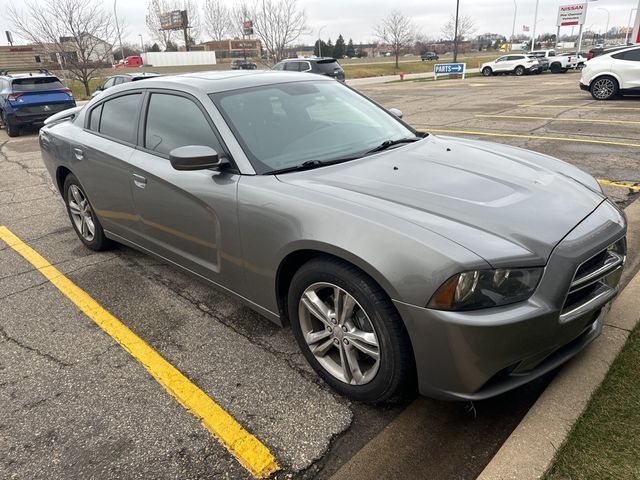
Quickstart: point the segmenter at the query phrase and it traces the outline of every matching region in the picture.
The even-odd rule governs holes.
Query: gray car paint
[[[489,143],[435,136],[359,160],[313,170],[279,175],[257,175],[207,93],[281,82],[334,81],[286,72],[218,72],[165,77],[115,87],[88,104],[73,120],[43,127],[40,138],[45,163],[54,180],[62,167],[77,175],[109,237],[147,252],[183,268],[231,294],[275,322],[284,323],[284,306],[276,286],[284,264],[304,252],[321,252],[337,256],[356,265],[377,281],[397,305],[413,344],[421,393],[448,398],[478,398],[498,393],[519,384],[514,382],[477,393],[485,382],[517,356],[520,360],[551,352],[581,333],[578,323],[562,326],[557,317],[574,271],[585,258],[624,235],[626,226],[622,215],[604,197],[594,179],[571,165],[533,152]],[[237,170],[173,171],[168,161],[135,147],[110,140],[84,129],[86,112],[99,102],[128,91],[149,89],[188,93],[209,113]],[[546,265],[540,287],[526,303],[472,312],[441,312],[424,308],[436,289],[451,276],[465,270]],[[587,226],[575,249],[570,234],[578,224]],[[541,374],[542,367],[518,378],[525,382]],[[78,160],[72,150],[80,145],[87,157]],[[144,189],[137,186],[133,175],[147,179]]]

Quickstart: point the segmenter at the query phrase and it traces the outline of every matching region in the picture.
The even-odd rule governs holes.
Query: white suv
[[[489,76],[501,73],[513,73],[518,76],[534,72],[541,73],[542,70],[538,61],[535,57],[523,54],[510,54],[498,58],[494,61],[485,63],[481,65],[481,72],[483,76]]]
[[[640,46],[634,46],[622,50],[618,49],[612,52],[595,57],[587,61],[580,80],[580,88],[590,92],[595,100],[607,100],[619,94],[640,94]]]

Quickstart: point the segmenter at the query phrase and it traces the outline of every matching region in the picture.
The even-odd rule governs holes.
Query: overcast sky
[[[329,37],[334,41],[341,32],[346,40],[352,37],[355,43],[373,40],[372,29],[393,7],[411,17],[422,33],[433,38],[439,37],[441,28],[451,13],[455,11],[455,0],[405,0],[396,2],[381,0],[297,0],[307,14],[307,23],[310,33],[301,39],[305,43],[312,43],[323,25],[322,36],[325,40]],[[514,0],[461,0],[461,14],[471,15],[475,19],[478,33],[500,33],[508,37],[511,33],[514,11]],[[609,26],[623,26],[627,24],[631,9],[637,7],[639,0],[598,0],[590,2],[585,26],[597,32],[604,31],[607,21],[607,9],[610,15]],[[146,41],[150,38],[144,22],[147,6],[147,0],[117,0],[118,15],[125,18],[127,26],[127,40],[138,42],[141,33]],[[539,0],[537,33],[556,31],[557,10],[560,4],[580,3],[577,1]],[[533,26],[536,0],[515,0],[517,4],[516,33],[521,33],[523,25]],[[5,13],[10,0],[0,0],[0,45],[7,45],[4,31],[10,29]],[[24,4],[24,0],[12,0],[19,7]],[[571,27],[564,27],[561,33],[571,33]],[[229,5],[234,5],[232,0],[222,0]],[[196,0],[200,6],[204,5],[204,0]],[[105,5],[112,6],[111,0],[106,0]],[[37,0],[43,3],[47,0]],[[201,39],[207,39],[205,34]]]

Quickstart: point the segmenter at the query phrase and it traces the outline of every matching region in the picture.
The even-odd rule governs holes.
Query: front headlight
[[[427,306],[434,309],[459,311],[480,309],[499,306],[523,301],[529,298],[535,290],[543,273],[543,268],[530,268],[528,269],[510,269],[480,270],[463,272],[452,277],[443,284],[432,297]]]

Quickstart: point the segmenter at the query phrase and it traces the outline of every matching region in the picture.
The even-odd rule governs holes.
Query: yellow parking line
[[[598,179],[599,183],[604,185],[618,187],[632,190],[636,191],[640,191],[640,185],[631,185],[621,182],[612,181],[604,179]]]
[[[547,136],[530,135],[496,132],[491,132],[443,129],[430,128],[428,129],[418,129],[418,131],[437,133],[442,133],[466,135],[499,137],[531,139],[548,140],[570,142],[621,146],[630,147],[640,147],[640,144],[612,141],[597,140],[582,138],[561,137]]]
[[[632,110],[637,112],[640,111],[640,108],[626,107],[612,105],[611,102],[601,102],[598,106],[584,105],[557,105],[535,104],[521,104],[517,106],[525,108],[529,107],[544,108],[561,108],[584,109],[594,109],[598,110],[609,109],[628,110]]]
[[[616,124],[631,124],[636,125],[640,124],[640,121],[607,120],[593,119],[588,119],[553,117],[525,116],[496,114],[477,114],[476,117],[487,118],[521,119],[528,120],[543,120],[560,121],[582,123],[593,123]]]
[[[39,271],[86,315],[117,342],[132,356],[183,406],[194,415],[201,420],[203,424],[251,474],[257,477],[266,477],[279,468],[275,458],[264,444],[244,429],[236,420],[139,337],[86,293],[67,278],[38,253],[23,242],[6,227],[0,225],[0,239],[30,263]]]

